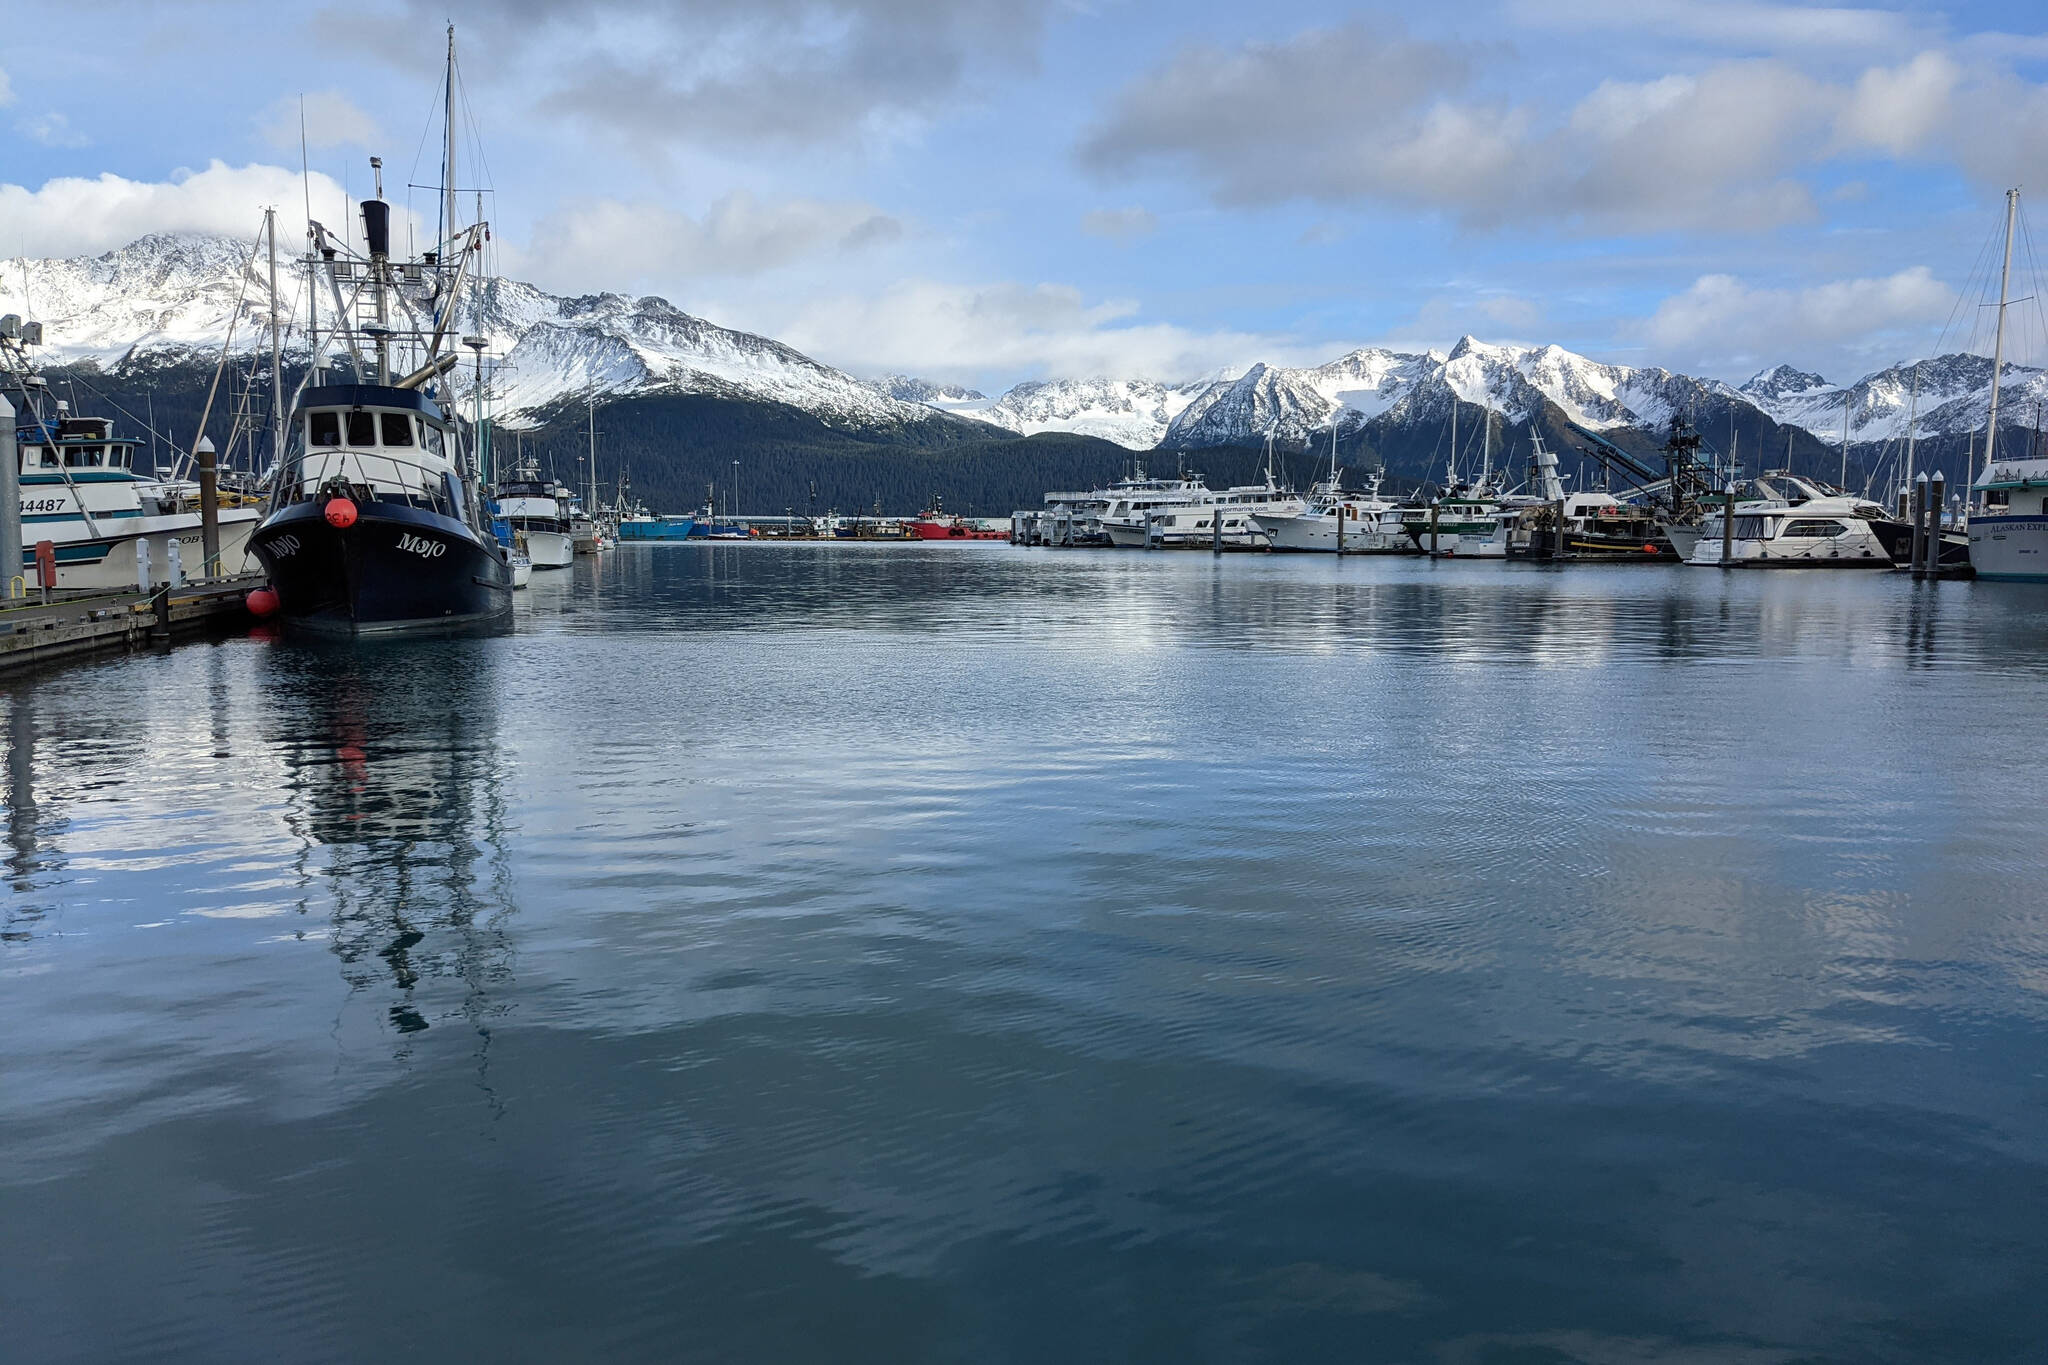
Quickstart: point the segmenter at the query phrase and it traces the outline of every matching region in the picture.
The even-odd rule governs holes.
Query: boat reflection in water
[[[453,640],[402,644],[275,649],[263,665],[271,698],[266,737],[284,766],[288,827],[303,843],[297,866],[306,908],[330,902],[331,943],[352,990],[389,992],[383,1019],[401,1035],[417,1034],[446,1019],[463,1019],[487,1042],[493,996],[510,980],[510,948],[503,921],[513,911],[506,834],[507,761],[500,747],[490,656],[472,642]]]

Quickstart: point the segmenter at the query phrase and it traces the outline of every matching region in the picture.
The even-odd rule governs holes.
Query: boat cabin
[[[405,501],[460,516],[466,502],[455,466],[456,442],[447,420],[432,400],[414,390],[372,385],[334,385],[308,388],[294,416],[288,470],[279,483],[279,495],[288,501],[311,497],[325,489],[342,488],[359,501],[366,499]]]
[[[104,477],[110,472],[121,477],[131,477],[135,442],[113,437],[111,419],[75,417],[60,413],[54,421],[37,422],[16,428],[20,476],[34,482],[62,482],[65,478]]]

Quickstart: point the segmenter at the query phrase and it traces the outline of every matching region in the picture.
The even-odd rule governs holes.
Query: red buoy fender
[[[245,604],[250,612],[258,618],[266,618],[275,614],[280,604],[278,596],[274,590],[268,587],[259,587],[249,592],[245,598]]]
[[[1642,548],[1644,553],[1654,555],[1659,552],[1658,547],[1653,543],[1645,543]]]
[[[358,510],[356,504],[350,499],[344,496],[337,496],[330,499],[324,509],[325,520],[336,529],[346,529],[355,524],[358,518]]]

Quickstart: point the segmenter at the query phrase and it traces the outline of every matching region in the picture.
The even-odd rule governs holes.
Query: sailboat
[[[2048,582],[2048,460],[2030,447],[2026,458],[2000,457],[1998,423],[2002,366],[2015,224],[2018,210],[2019,190],[2007,191],[2006,228],[1983,469],[1972,486],[1977,503],[1968,522],[1969,558],[1977,578],[1993,581]]]
[[[284,623],[309,632],[348,636],[503,623],[512,613],[513,569],[509,552],[495,537],[475,459],[449,409],[444,378],[462,358],[449,342],[459,302],[482,254],[486,224],[456,228],[455,40],[451,24],[447,52],[444,239],[416,260],[392,261],[390,205],[383,199],[381,159],[371,158],[375,196],[360,205],[364,251],[360,254],[318,222],[309,222],[308,269],[327,287],[337,312],[332,329],[314,343],[314,365],[292,411],[285,454],[275,473],[267,513],[250,537],[250,547],[269,573]],[[339,348],[340,370],[324,348]],[[475,336],[462,342],[480,350],[485,341]]]

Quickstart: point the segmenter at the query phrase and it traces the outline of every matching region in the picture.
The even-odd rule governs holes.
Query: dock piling
[[[1941,544],[1946,506],[1946,476],[1937,468],[1930,476],[1929,493],[1929,516],[1924,566],[1928,578],[1939,578],[1941,570]]]
[[[1912,533],[1910,569],[1916,579],[1924,577],[1928,536],[1927,516],[1929,503],[1929,479],[1924,471],[1918,475],[1911,488],[1911,517]]]
[[[1221,505],[1219,504],[1212,508],[1211,522],[1212,526],[1212,553],[1219,557],[1223,552],[1223,515]]]
[[[211,580],[221,575],[218,505],[218,477],[216,451],[209,437],[202,436],[196,445],[195,453],[199,485],[203,559],[202,577]],[[173,548],[173,565],[177,562]]]
[[[1722,535],[1721,565],[1724,569],[1733,568],[1733,525],[1735,517],[1736,485],[1732,480],[1725,486]]]

